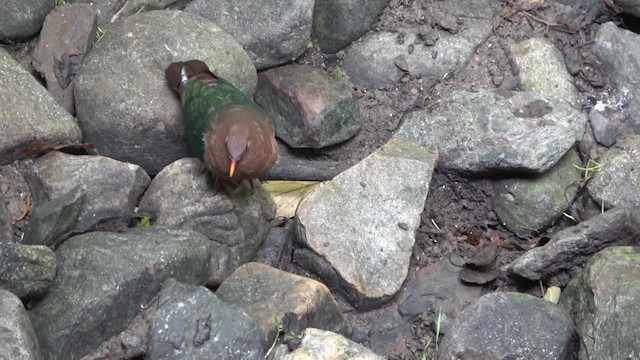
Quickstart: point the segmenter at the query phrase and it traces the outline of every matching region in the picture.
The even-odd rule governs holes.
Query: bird
[[[216,179],[216,189],[220,188],[220,181],[237,185],[244,180],[249,180],[253,190],[255,180],[266,174],[276,161],[278,154],[278,149],[273,122],[263,109],[243,92],[221,77],[214,74],[202,60],[189,60],[182,62],[173,62],[166,68],[165,77],[170,87],[180,95],[183,112],[183,120],[188,140],[194,155],[204,162],[206,166]]]

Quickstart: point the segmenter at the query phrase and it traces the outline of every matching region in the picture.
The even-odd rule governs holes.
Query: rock
[[[384,359],[362,345],[350,340],[339,334],[314,328],[307,328],[302,336],[300,345],[294,350],[290,352],[286,351],[286,346],[282,345],[274,352],[273,360],[293,360],[312,359],[335,360],[346,359],[369,360],[380,360]]]
[[[247,93],[251,93],[256,86],[257,76],[250,59],[235,40],[205,19],[185,12],[168,10],[148,12],[126,18],[111,27],[96,44],[86,59],[80,74],[76,79],[74,91],[77,115],[86,141],[96,143],[100,154],[119,160],[141,165],[149,174],[154,175],[167,165],[190,154],[182,121],[180,101],[164,79],[165,68],[173,61],[192,59],[201,59],[211,66],[213,71]]]
[[[43,360],[44,358],[39,346],[37,337],[27,312],[22,302],[16,295],[4,290],[0,290],[0,328],[2,328],[2,334],[3,340],[0,344],[0,358],[4,359],[19,360]]]
[[[449,96],[433,103],[425,109],[407,114],[393,137],[405,138],[427,148],[438,147],[440,157],[438,166],[444,170],[468,174],[485,174],[498,171],[503,172],[512,171],[534,173],[544,173],[562,158],[581,138],[585,130],[586,116],[562,99],[555,97],[546,97],[528,92],[513,92],[505,90],[495,90],[473,93],[462,91],[454,92]]]
[[[620,359],[633,357],[640,348],[640,338],[636,335],[640,324],[640,305],[637,300],[637,295],[640,290],[640,247],[613,247],[602,250],[593,257],[586,266],[583,274],[573,280],[561,295],[559,305],[572,314],[576,323],[580,346],[578,355],[580,359]]]
[[[503,268],[503,273],[517,275],[535,281],[545,278],[549,285],[565,286],[576,275],[582,272],[582,267],[593,254],[606,247],[617,245],[640,245],[640,214],[637,209],[615,208],[572,227],[557,232],[545,246],[532,249],[528,251],[508,265]]]
[[[618,28],[614,23],[610,22],[601,25],[596,35],[593,50],[594,54],[602,61],[606,70],[611,76],[619,92],[628,92],[628,98],[629,102],[626,113],[628,118],[629,124],[636,131],[640,131],[640,87],[636,84],[640,84],[640,54],[639,35],[627,30]]]
[[[256,102],[261,105],[274,121],[276,130],[276,135],[290,146],[296,148],[320,148],[340,143],[354,136],[360,129],[360,115],[357,103],[350,86],[346,81],[327,76],[320,69],[307,65],[287,65],[260,73],[259,82],[255,97]]]
[[[313,0],[297,0],[284,3],[276,0],[261,1],[260,6],[256,6],[255,2],[250,0],[222,0],[214,2],[203,0],[193,0],[185,7],[185,11],[205,18],[211,21],[233,37],[246,51],[258,70],[268,68],[290,62],[299,56],[305,51],[310,40],[312,26]]]
[[[494,209],[500,220],[507,229],[521,236],[529,234],[535,231],[539,231],[549,226],[567,210],[575,198],[581,182],[582,172],[579,168],[583,165],[576,150],[570,150],[557,164],[541,175],[525,177],[514,177],[493,181],[493,185],[496,195],[494,202]]]
[[[267,345],[262,343],[262,334],[256,322],[239,309],[218,299],[211,291],[204,287],[181,283],[169,278],[164,284],[159,295],[159,306],[157,311],[154,315],[148,359],[152,360],[161,359],[177,359],[200,360],[211,359],[214,353],[216,358],[227,359],[260,360],[264,359],[264,349]]]
[[[262,243],[253,261],[262,263],[269,266],[282,269],[282,267],[288,265],[291,261],[291,257],[293,250],[293,243],[292,222],[288,222],[283,227],[272,227],[264,241]]]
[[[0,269],[2,269],[0,276],[0,289],[8,290],[17,296],[23,298],[33,298],[43,294],[50,286],[56,274],[56,257],[52,250],[43,246],[36,246],[24,245],[13,243],[0,243]]]
[[[501,292],[484,295],[460,314],[452,326],[452,331],[444,337],[438,352],[438,359],[460,358],[485,359],[566,359],[571,350],[570,343],[574,328],[571,316],[548,301],[525,294],[510,292]]]
[[[308,326],[345,334],[349,331],[340,311],[328,288],[320,282],[281,271],[259,263],[247,263],[239,268],[221,284],[215,294],[222,300],[239,307],[259,324],[265,344],[271,344],[276,335],[276,330],[287,313],[293,313],[300,321],[305,322]]]
[[[73,3],[88,3],[95,9],[98,15],[98,25],[102,28],[106,29],[106,28],[122,19],[132,15],[138,15],[143,11],[156,10],[166,8],[175,3],[180,2],[180,0],[130,0],[126,1],[118,0],[103,0],[99,1],[89,0],[74,0]]]
[[[477,47],[489,37],[492,31],[493,5],[489,0],[469,1],[446,0],[441,2],[435,2],[429,5],[430,11],[440,11],[448,13],[463,21],[462,30],[454,35],[447,31],[439,31],[439,40],[431,46],[415,46],[413,53],[408,53],[406,43],[412,44],[424,32],[424,28],[418,27],[398,30],[406,33],[405,44],[397,43],[398,33],[385,31],[368,34],[348,48],[344,61],[344,68],[351,81],[358,86],[373,89],[382,88],[395,85],[406,72],[396,67],[395,60],[400,54],[405,56],[407,71],[411,76],[423,79],[422,87],[428,90],[440,81],[446,74],[451,73],[465,65],[472,57]],[[437,57],[433,58],[432,53],[437,53]],[[469,13],[473,13],[474,17],[468,17]]]
[[[566,67],[563,55],[548,38],[532,38],[515,44],[511,48],[511,56],[518,70],[523,90],[533,92],[544,96],[555,95],[569,102],[577,109],[581,109],[581,99],[578,91],[573,84],[573,80]]]
[[[594,136],[598,143],[608,148],[616,143],[617,134],[617,130],[615,126],[611,123],[609,119],[600,112],[595,109],[592,109],[589,114],[589,119]]]
[[[424,206],[436,157],[427,150],[401,139],[394,139],[357,164],[337,176],[332,180],[321,184],[310,191],[298,206],[296,217],[296,237],[302,248],[295,251],[294,258],[302,266],[316,273],[327,283],[338,288],[350,303],[362,311],[380,306],[390,300],[399,290],[406,277],[415,239],[415,232],[420,222],[420,215]],[[380,275],[380,269],[384,269],[384,275]]]
[[[16,160],[38,155],[37,150],[58,145],[76,143],[80,142],[82,138],[81,132],[74,118],[60,106],[56,102],[37,80],[16,62],[11,57],[4,49],[0,49],[0,101],[4,109],[0,114],[0,132],[7,136],[0,136],[0,165],[7,165]],[[7,13],[3,10],[2,15]],[[5,21],[0,21],[3,25]]]
[[[66,193],[50,201],[46,201],[32,209],[29,221],[23,237],[22,244],[39,245],[43,245],[54,249],[70,236],[73,231],[76,227],[78,220],[85,207],[86,201],[86,193],[79,184]]]
[[[603,166],[593,174],[591,180],[587,185],[587,189],[596,202],[600,205],[604,204],[604,208],[621,207],[640,207],[640,135],[635,135],[628,138],[617,148],[609,150],[603,157],[599,163]]]
[[[35,161],[32,172],[31,188],[41,188],[48,198],[53,200],[68,193],[79,185],[86,194],[86,203],[79,217],[74,231],[84,232],[95,228],[99,225],[108,222],[112,225],[127,228],[132,218],[134,208],[138,199],[150,182],[150,178],[139,166],[125,163],[102,156],[83,156],[71,155],[60,152],[51,152]]]
[[[406,284],[406,292],[401,294],[397,306],[388,307],[372,324],[368,334],[372,350],[381,354],[399,353],[410,354],[410,350],[406,347],[413,335],[413,322],[421,317],[425,318],[431,316],[435,324],[439,313],[441,317],[441,334],[447,333],[450,327],[451,319],[455,319],[462,310],[482,295],[482,287],[469,286],[459,281],[460,274],[463,268],[455,265],[449,259],[445,258],[432,265],[421,268],[416,273],[415,278]]]
[[[147,306],[160,289],[163,282],[170,277],[189,284],[204,284],[207,278],[210,253],[209,242],[204,236],[192,231],[163,229],[156,226],[142,228],[135,228],[123,233],[95,232],[74,236],[62,244],[56,252],[58,260],[58,273],[50,290],[32,310],[31,315],[43,351],[50,360],[73,360],[81,358],[104,341],[124,330],[131,319]]]
[[[3,11],[0,12],[0,40],[18,40],[25,39],[37,34],[41,28],[46,16],[55,6],[55,1],[29,0],[9,0],[3,3]]]
[[[635,17],[640,17],[640,2],[637,0],[614,0],[614,4],[619,8],[623,11],[622,12]]]
[[[1,192],[0,193],[0,243],[8,242],[12,242],[13,234],[12,223],[12,219],[10,214],[7,208]]]
[[[71,114],[75,114],[75,108],[73,100],[73,81],[79,72],[84,58],[89,51],[96,36],[97,22],[97,15],[90,4],[70,4],[56,7],[49,13],[45,19],[42,32],[32,56],[34,68],[43,75],[49,91],[55,100]]]
[[[316,0],[313,15],[313,34],[322,51],[326,53],[335,53],[337,52],[367,32],[382,11],[388,4],[390,0],[376,0],[372,1],[360,0]]]
[[[222,193],[216,193],[213,189],[213,183],[203,163],[195,158],[186,158],[177,161],[163,169],[154,179],[139,204],[139,213],[151,215],[156,224],[171,228],[182,228],[193,229],[205,235],[210,241],[212,254],[208,284],[216,287],[239,266],[253,258],[269,230],[271,221],[275,215],[275,205],[267,192],[260,186],[256,187],[251,195],[233,199]]]

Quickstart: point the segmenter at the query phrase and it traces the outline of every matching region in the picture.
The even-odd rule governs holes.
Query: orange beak
[[[237,164],[237,160],[232,160],[230,166],[229,173],[229,177],[233,177]]]

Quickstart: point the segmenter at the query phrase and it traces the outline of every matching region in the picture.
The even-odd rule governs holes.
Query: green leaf
[[[313,42],[311,41],[309,41],[307,45],[307,49],[312,49],[314,46]]]
[[[335,74],[337,78],[342,80],[345,77],[344,73],[342,69],[338,67],[335,71]]]
[[[145,217],[141,219],[139,224],[137,225],[140,227],[150,227],[151,225],[151,219],[149,217]]]

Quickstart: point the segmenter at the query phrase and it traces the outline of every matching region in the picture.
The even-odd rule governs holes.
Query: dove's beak
[[[236,169],[237,164],[237,160],[232,160],[230,166],[229,173],[229,177],[233,177],[234,174]]]

